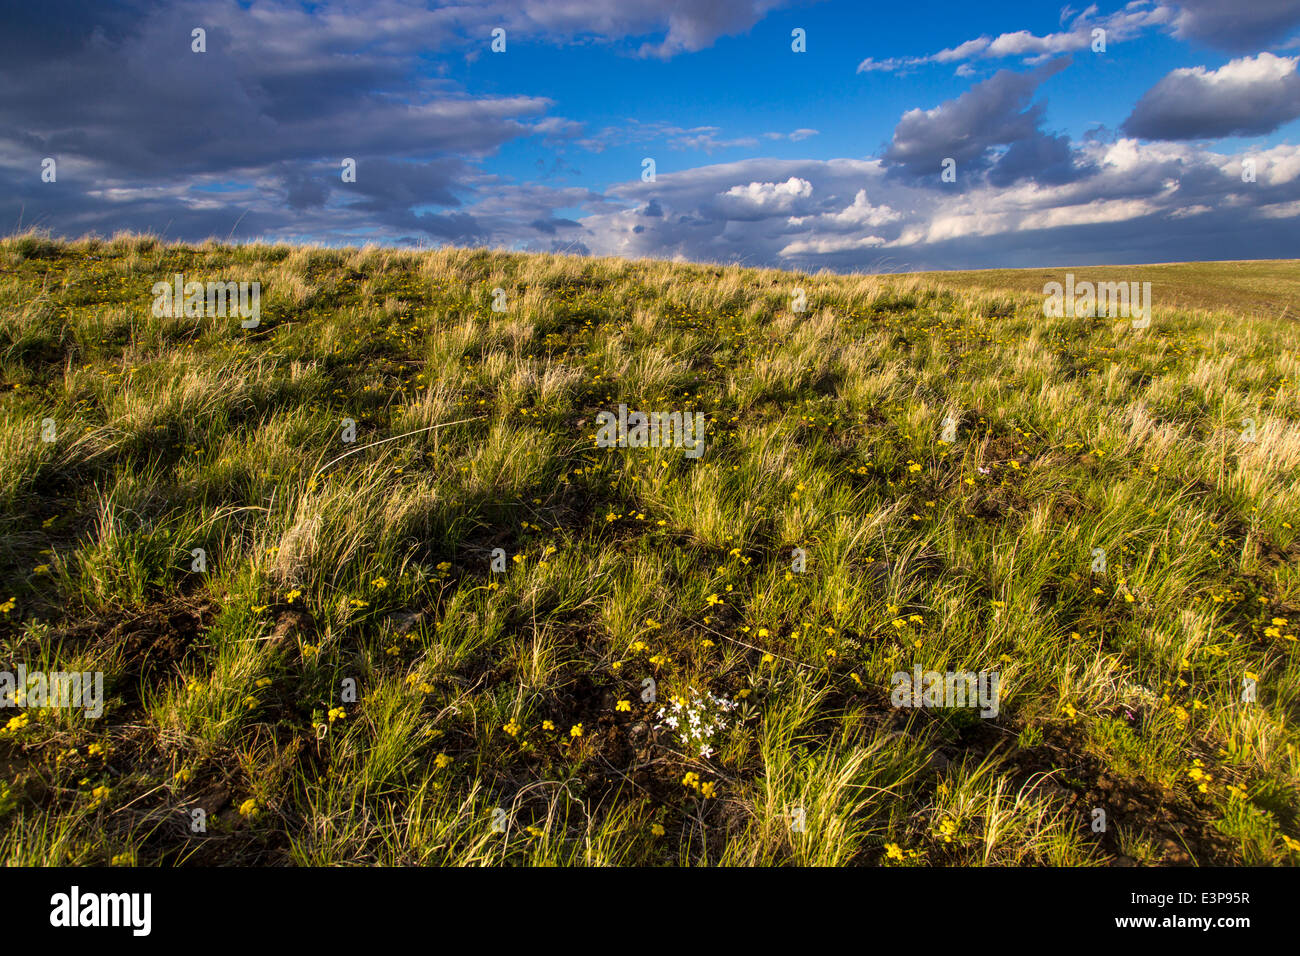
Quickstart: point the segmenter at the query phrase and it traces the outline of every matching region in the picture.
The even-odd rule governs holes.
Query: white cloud
[[[886,239],[876,236],[856,237],[833,237],[793,241],[778,251],[778,255],[784,258],[813,255],[818,256],[833,253],[850,252],[876,248],[886,245]]]
[[[1026,30],[1007,32],[994,37],[982,36],[929,55],[878,60],[868,57],[859,63],[857,72],[891,72],[904,71],[935,63],[943,64],[981,59],[1021,58],[1031,63],[1059,54],[1091,49],[1094,29],[1104,29],[1107,45],[1133,39],[1149,28],[1172,24],[1175,12],[1166,6],[1153,7],[1144,0],[1139,0],[1110,15],[1096,18],[1097,8],[1094,4],[1073,18],[1067,30],[1060,32],[1038,35]],[[970,75],[959,70],[959,75]]]
[[[1270,219],[1288,219],[1300,217],[1300,199],[1285,203],[1268,204],[1259,208],[1260,215]]]
[[[719,204],[733,218],[747,218],[788,214],[793,211],[800,200],[811,197],[813,190],[812,184],[804,179],[793,177],[782,183],[764,182],[752,182],[747,185],[736,185],[719,194]]]
[[[822,214],[818,216],[793,217],[789,220],[792,226],[833,229],[863,226],[874,227],[901,219],[901,214],[886,205],[875,206],[870,203],[865,189],[859,189],[856,194],[852,203],[838,212]]]
[[[981,36],[929,55],[882,59],[867,57],[858,64],[857,72],[905,72],[922,66],[983,59],[1020,58],[1030,63],[1059,54],[1092,49],[1094,29],[1104,30],[1107,45],[1128,41],[1157,28],[1182,40],[1192,40],[1219,49],[1240,53],[1257,51],[1270,45],[1286,50],[1300,45],[1300,36],[1290,36],[1300,25],[1300,4],[1293,0],[1164,0],[1134,0],[1112,14],[1098,17],[1095,3],[1073,18],[1065,30],[1040,35],[1024,29],[1004,33],[995,37]],[[1068,6],[1062,12],[1062,24],[1074,13]]]
[[[1300,177],[1300,150],[1286,145],[1279,145],[1272,148],[1252,154],[1256,159],[1256,171],[1258,180],[1272,186],[1278,186],[1297,181]]]

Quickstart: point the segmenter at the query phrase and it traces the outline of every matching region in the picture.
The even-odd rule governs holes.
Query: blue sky
[[[1038,3],[876,4],[766,0],[497,0],[452,4],[381,0],[366,3],[206,0],[178,3],[52,1],[7,12],[0,38],[0,213],[6,229],[36,224],[62,236],[136,229],[195,241],[210,236],[335,244],[470,245],[843,271],[1081,264],[1300,256],[1300,0],[1155,0],[1070,8]],[[356,183],[340,179],[342,157],[357,161]],[[489,49],[494,28],[506,30],[506,52]],[[806,33],[806,53],[790,49],[795,28]],[[645,156],[656,161],[655,181],[640,178]],[[955,182],[941,180],[942,161],[955,160]],[[56,161],[55,181],[41,178],[45,159]],[[204,51],[193,51],[193,29],[205,30]]]
[[[964,2],[942,5],[951,15],[921,28],[905,3],[876,14],[864,4],[822,3],[776,11],[741,36],[721,37],[709,49],[667,60],[629,56],[642,42],[557,48],[547,45],[520,45],[501,56],[449,63],[450,76],[466,88],[499,94],[523,92],[552,98],[560,113],[595,129],[624,126],[628,120],[685,127],[718,126],[718,140],[756,139],[759,143],[706,151],[668,149],[657,164],[665,171],[762,155],[783,158],[863,157],[878,154],[904,111],[957,97],[973,84],[947,67],[918,68],[904,74],[855,71],[866,57],[918,56],[959,45],[972,37],[1026,29],[1045,34],[1059,29],[1058,9],[1044,4],[1006,4],[992,12]],[[1077,57],[1073,68],[1044,88],[1050,126],[1079,138],[1098,122],[1118,128],[1139,96],[1170,71],[1189,62],[1187,45],[1154,33],[1144,42],[1109,45],[1106,57]],[[642,150],[628,147],[599,154],[569,149],[575,161],[580,157],[583,183],[604,186],[638,172]],[[500,161],[489,165],[522,179],[530,177],[538,143],[519,142],[506,148]],[[817,129],[816,139],[794,143],[761,139],[764,133],[802,129]],[[808,55],[790,52],[791,30],[799,26],[810,35]],[[1193,61],[1219,67],[1231,57],[1209,51]],[[987,77],[1007,63],[994,61],[980,67],[976,77]]]

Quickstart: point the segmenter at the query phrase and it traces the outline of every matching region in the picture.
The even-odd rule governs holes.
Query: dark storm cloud
[[[151,2],[130,2],[106,3],[101,0],[45,0],[39,3],[23,3],[14,1],[5,5],[3,23],[4,29],[0,33],[0,60],[8,71],[18,71],[51,58],[71,57],[83,53],[94,38],[109,43],[120,43],[131,31],[132,26],[158,4]]]
[[[174,5],[54,2],[16,7],[0,36],[5,82],[0,85],[0,221],[40,223],[62,234],[135,228],[186,238],[225,235],[237,219],[241,237],[255,229],[304,230],[333,216],[338,229],[406,223],[438,237],[484,234],[471,217],[441,216],[424,207],[454,207],[484,179],[474,164],[512,140],[539,131],[549,135],[571,131],[562,118],[547,116],[548,100],[529,96],[470,96],[420,74],[413,58],[431,41],[455,36],[449,12],[391,0],[380,0],[363,11],[324,5],[315,17],[302,5],[274,0],[245,7],[227,0]],[[342,184],[338,174],[344,156],[358,161],[357,183]],[[57,183],[40,182],[40,163],[47,156],[58,162]],[[206,29],[206,52],[191,50],[193,28]],[[475,8],[474,16],[491,16],[493,11]]]
[[[1300,3],[1295,0],[1176,0],[1177,15],[1174,21],[1175,33],[1179,38],[1192,40],[1232,53],[1254,52],[1282,42],[1300,28]]]
[[[1234,60],[1217,70],[1208,71],[1203,67],[1175,70],[1163,78],[1139,100],[1123,127],[1127,134],[1150,139],[1181,140],[1267,134],[1300,115],[1300,58],[1282,58],[1266,52],[1254,57]]]
[[[579,224],[573,220],[560,218],[553,218],[549,219],[537,219],[528,224],[536,230],[547,235],[556,235],[559,229],[568,229],[581,228]]]
[[[285,175],[286,199],[290,208],[294,210],[304,210],[324,206],[330,191],[321,180],[297,169]]]
[[[349,56],[319,56],[307,50],[296,59],[269,55],[255,37],[235,37],[219,27],[209,28],[206,53],[191,52],[190,31],[196,17],[170,8],[138,23],[136,32],[114,45],[91,37],[83,50],[63,59],[47,59],[25,70],[6,71],[6,84],[0,95],[0,127],[26,130],[34,147],[48,154],[75,154],[102,163],[112,172],[141,176],[171,176],[222,169],[245,169],[294,158],[312,159],[328,150],[342,156],[366,152],[391,156],[454,150],[460,154],[486,154],[529,130],[522,120],[542,115],[549,104],[543,99],[523,96],[475,98],[411,90],[402,65]]]
[[[454,213],[449,215],[428,213],[406,214],[400,217],[421,231],[433,236],[455,242],[463,243],[485,238],[486,234],[476,218],[466,213]]]
[[[459,184],[467,184],[479,178],[475,168],[463,160],[451,156],[425,162],[397,161],[384,158],[358,159],[355,183],[342,184],[341,167],[335,166],[330,174],[339,197],[350,200],[354,208],[376,212],[393,208],[406,208],[423,204],[451,207],[462,204],[455,191]]]
[[[989,173],[988,181],[995,186],[1007,186],[1022,180],[1030,180],[1049,185],[1059,185],[1073,181],[1089,173],[1092,168],[1085,163],[1080,163],[1068,137],[1037,132],[1032,136],[1014,142],[998,160]]]
[[[1043,81],[1070,65],[1070,57],[1055,59],[1027,73],[1001,70],[954,99],[928,110],[914,109],[903,114],[883,155],[885,161],[910,177],[931,179],[937,185],[944,158],[955,159],[959,170],[959,182],[971,172],[989,168],[993,148],[1044,139],[1040,129],[1046,104],[1030,102]],[[1060,166],[1053,143],[1040,143],[1018,153],[1014,160],[1016,176],[1034,176],[1031,161],[1039,154],[1051,165]]]

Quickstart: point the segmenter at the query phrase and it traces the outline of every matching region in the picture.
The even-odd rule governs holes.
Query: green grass
[[[1298,697],[1300,433],[1296,318],[1254,307],[1294,288],[1295,262],[1114,268],[1104,278],[1154,281],[1152,326],[1135,332],[1126,319],[1044,318],[1039,273],[1018,291],[996,278],[838,276],[462,250],[432,252],[174,244],[133,236],[61,244],[32,233],[0,240],[0,603],[0,669],[103,670],[108,695],[102,719],[58,709],[0,711],[0,859],[11,864],[916,865],[1294,864],[1300,858]],[[180,271],[188,279],[261,282],[261,326],[246,331],[235,318],[154,318],[150,287]],[[630,409],[706,412],[705,453],[595,447],[597,412]],[[891,674],[912,669],[999,671],[1000,712],[892,706]],[[659,723],[659,707],[711,694],[730,705],[705,757]],[[808,312],[790,312],[795,287],[807,291]],[[492,312],[493,288],[507,291],[507,312]],[[1257,679],[1257,701],[1241,701],[1246,677]],[[1159,269],[1183,270],[1167,291]]]
[[[1293,260],[1257,260],[1125,266],[1121,265],[1105,266],[1065,267],[1053,269],[1009,269],[916,273],[916,278],[963,291],[1012,291],[1040,293],[1048,281],[1063,282],[1063,272],[1072,272],[1078,281],[1151,281],[1166,308],[1216,311],[1232,315],[1297,320],[1300,316],[1300,271]]]

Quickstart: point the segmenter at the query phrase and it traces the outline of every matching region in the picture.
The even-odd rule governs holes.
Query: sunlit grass
[[[10,863],[745,865],[1280,864],[1300,858],[1298,696],[1300,433],[1296,324],[1257,307],[1287,293],[1294,263],[1125,268],[1121,279],[1152,278],[1156,317],[1146,331],[1116,319],[1045,318],[1035,289],[1002,276],[851,277],[449,249],[435,252],[173,244],[133,235],[60,244],[31,232],[0,241],[0,668],[103,670],[108,702],[102,720],[50,709],[0,710],[0,859]],[[262,321],[154,318],[150,286],[174,274],[262,283]],[[596,447],[596,414],[618,408],[706,413],[705,453]],[[1000,673],[999,714],[893,706],[891,675],[916,669]],[[702,752],[665,726],[659,708],[708,693],[731,707]],[[790,311],[795,288],[806,291],[808,311]]]

